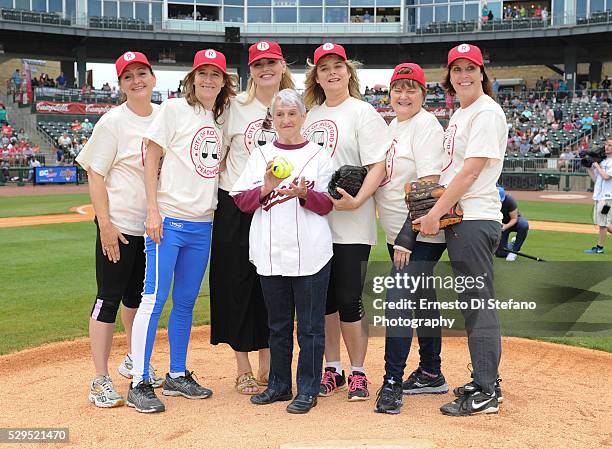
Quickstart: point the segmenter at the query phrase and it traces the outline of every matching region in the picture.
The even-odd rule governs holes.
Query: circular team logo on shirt
[[[262,41],[263,42],[259,42],[256,47],[259,51],[265,51],[269,49],[270,47],[270,46],[268,42]]]
[[[459,53],[468,53],[471,49],[470,45],[466,44],[460,44],[457,49]]]
[[[136,55],[132,52],[126,52],[124,55],[124,60],[129,62],[130,61],[134,60],[136,57]]]
[[[267,144],[273,142],[277,139],[277,135],[276,130],[272,127],[269,129],[263,129],[262,126],[264,119],[258,119],[248,124],[244,134],[244,143],[249,155],[254,149],[258,149]]]
[[[379,187],[381,187],[387,184],[391,181],[393,175],[394,159],[395,161],[397,139],[393,139],[386,154],[386,175]]]
[[[443,167],[442,172],[446,171],[452,164],[453,160],[454,152],[455,138],[457,130],[457,125],[453,124],[453,125],[448,126],[444,133],[443,148],[444,146],[445,156],[446,160]]]
[[[331,157],[334,155],[338,141],[338,130],[336,124],[330,120],[319,120],[308,126],[302,133],[306,139],[323,147],[328,151]]]
[[[209,126],[205,126],[198,130],[193,137],[190,150],[191,158],[197,173],[204,178],[212,178],[216,177],[219,171],[221,140],[215,128]]]
[[[205,52],[205,57],[209,59],[215,59],[217,56],[217,54],[215,50],[210,49]]]
[[[325,43],[322,48],[326,51],[332,50],[334,48],[334,44],[330,43]]]

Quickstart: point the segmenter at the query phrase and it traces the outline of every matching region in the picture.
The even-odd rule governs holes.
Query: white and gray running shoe
[[[133,368],[133,362],[129,355],[127,355],[122,362],[118,367],[118,372],[123,376],[129,379],[133,377],[131,372]],[[149,364],[149,372],[151,383],[154,388],[158,388],[163,385],[164,379],[156,374],[156,370],[154,368],[152,364]]]
[[[134,388],[130,382],[130,384],[127,399],[127,406],[135,408],[138,412],[145,413],[156,413],[165,411],[165,406],[157,397],[150,382],[146,381],[140,381]]]
[[[90,402],[94,403],[97,407],[106,408],[119,407],[124,405],[125,401],[123,397],[115,390],[110,376],[98,376],[92,381],[88,398]]]
[[[165,382],[161,393],[168,396],[182,396],[189,399],[204,399],[209,397],[212,395],[212,391],[200,385],[193,377],[193,372],[185,371],[186,374],[177,378],[171,378],[169,374],[166,375]]]

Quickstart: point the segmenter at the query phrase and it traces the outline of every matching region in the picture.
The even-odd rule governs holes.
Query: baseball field
[[[472,447],[503,448],[597,448],[612,446],[612,416],[608,410],[612,399],[612,333],[605,323],[612,323],[612,300],[608,294],[612,279],[609,275],[588,290],[582,286],[570,308],[580,302],[580,313],[571,315],[576,324],[565,332],[531,339],[504,337],[501,373],[505,401],[498,415],[458,419],[440,416],[438,407],[449,400],[451,395],[407,397],[400,416],[373,414],[374,399],[364,403],[348,403],[343,395],[320,399],[318,406],[307,416],[295,416],[285,413],[283,403],[258,408],[234,390],[234,359],[229,347],[209,345],[208,283],[205,278],[196,307],[188,365],[215,394],[205,402],[163,397],[168,411],[155,416],[138,415],[131,409],[97,409],[86,400],[89,383],[94,373],[86,337],[89,313],[95,293],[94,247],[95,231],[88,207],[89,197],[84,187],[74,189],[40,190],[29,188],[0,190],[0,233],[2,265],[0,272],[0,377],[5,385],[0,427],[68,427],[71,441],[65,447],[141,447],[268,448],[287,447],[455,448]],[[533,224],[522,252],[546,259],[552,268],[556,262],[592,263],[612,261],[612,243],[607,254],[589,255],[582,252],[596,243],[596,230],[591,224],[591,204],[588,197],[568,199],[556,191],[551,199],[517,195],[521,212]],[[464,337],[447,337],[443,345],[443,371],[451,388],[469,380],[467,344]],[[366,365],[371,382],[370,391],[374,395],[382,380],[384,343],[380,329],[372,330]],[[541,272],[546,265],[521,257],[515,262],[495,261],[502,274],[514,263],[518,273]],[[154,365],[165,372],[169,360],[166,333],[160,330],[153,356]],[[121,326],[118,322],[110,366],[114,368],[124,356],[125,344]],[[552,277],[546,281],[563,295],[578,279]],[[388,260],[383,235],[379,230],[379,245],[372,251],[371,262]],[[128,381],[115,372],[110,372],[119,391],[127,393]],[[521,274],[511,281],[528,290],[530,281]],[[408,373],[418,364],[416,345],[408,361]],[[165,328],[170,307],[166,306],[161,325]]]

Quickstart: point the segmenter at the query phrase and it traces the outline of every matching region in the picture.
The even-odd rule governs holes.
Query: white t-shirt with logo
[[[146,198],[144,184],[144,149],[143,136],[161,108],[157,104],[152,104],[153,112],[147,117],[138,116],[128,108],[126,102],[103,115],[97,123],[89,140],[75,160],[86,170],[90,169],[104,177],[108,196],[110,221],[120,231],[128,235],[141,236],[145,233],[144,223],[146,219]]]
[[[604,200],[612,200],[612,178],[606,181],[599,173],[599,171],[595,170],[596,178],[593,194],[593,199],[597,201]],[[599,165],[608,175],[612,176],[612,157],[606,157]]]
[[[370,104],[352,97],[335,107],[329,107],[324,103],[311,109],[303,126],[303,135],[309,140],[324,147],[331,156],[334,171],[344,165],[364,166],[384,161],[387,148],[385,147],[387,128],[386,123],[379,113]],[[334,243],[343,244],[361,244],[376,245],[377,231],[374,198],[368,198],[359,209],[348,211],[338,211],[334,209],[329,215],[329,219]]]
[[[473,157],[489,158],[487,163],[476,180],[460,200],[459,204],[464,212],[464,220],[493,220],[501,223],[502,217],[500,199],[496,184],[502,171],[508,132],[505,115],[500,105],[487,95],[482,95],[467,108],[459,108],[452,116],[444,135],[444,142],[445,158],[440,183],[447,186],[463,167],[465,159]]]
[[[387,175],[375,193],[375,199],[381,224],[385,232],[388,243],[393,244],[407,217],[408,211],[405,201],[405,184],[423,177],[441,174],[444,153],[443,148],[443,136],[444,130],[435,116],[422,108],[413,118],[399,122],[395,118],[389,125],[389,141],[386,159],[386,169]],[[416,240],[433,243],[441,243],[445,241],[443,232],[436,236],[424,237],[419,233]]]
[[[159,112],[145,134],[145,139],[155,142],[163,148],[164,157],[159,179],[157,199],[161,216],[194,221],[211,221],[217,202],[217,188],[222,139],[222,128],[214,121],[213,113],[198,106],[193,107],[188,104],[185,98],[171,98],[162,103]]]
[[[258,274],[266,276],[304,276],[318,273],[333,256],[332,237],[327,216],[322,216],[302,206],[298,198],[281,195],[278,190],[285,188],[297,178],[305,177],[308,188],[320,192],[325,192],[334,170],[328,154],[318,145],[309,142],[305,147],[297,149],[281,149],[271,143],[261,147],[249,157],[247,166],[233,188],[232,195],[262,186],[267,162],[277,156],[284,156],[294,167],[290,176],[279,185],[265,200],[261,207],[255,211],[251,225],[249,237],[249,258],[256,267]]]
[[[229,145],[229,151],[226,157],[226,169],[220,173],[219,182],[219,187],[226,191],[230,191],[246,166],[250,154],[262,146],[275,140],[277,136],[273,126],[268,130],[261,128],[266,116],[267,108],[255,98],[249,104],[243,104],[248,95],[244,92],[231,99],[231,103],[226,120],[223,125],[224,139],[224,145]]]

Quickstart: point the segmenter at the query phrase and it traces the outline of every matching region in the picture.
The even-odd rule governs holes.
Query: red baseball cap
[[[261,41],[254,44],[249,47],[249,56],[248,65],[260,59],[266,58],[271,59],[284,59],[284,57],[281,48],[278,43],[269,41]]]
[[[418,64],[412,63],[403,63],[396,66],[393,73],[390,83],[390,85],[397,80],[404,79],[408,79],[413,80],[417,82],[421,85],[426,88],[426,79],[425,74],[423,70]],[[405,71],[410,73],[399,73],[401,69]]]
[[[467,59],[471,61],[480,66],[484,65],[482,54],[480,48],[476,46],[471,44],[463,43],[451,49],[448,54],[448,61],[447,66],[450,66],[455,60],[463,58]]]
[[[227,69],[226,60],[225,56],[220,52],[216,50],[212,49],[199,50],[195,55],[193,63],[192,70],[193,71],[204,65],[211,65],[216,67],[220,70],[225,74],[227,73]]]
[[[334,44],[329,42],[325,43],[317,48],[314,53],[314,64],[316,65],[321,58],[328,55],[333,54],[338,56],[345,60],[347,59],[346,53],[344,47],[338,44]]]
[[[116,68],[117,76],[120,77],[128,65],[135,63],[141,63],[145,65],[150,68],[152,67],[148,59],[143,53],[137,52],[127,51],[117,59],[115,64]]]

